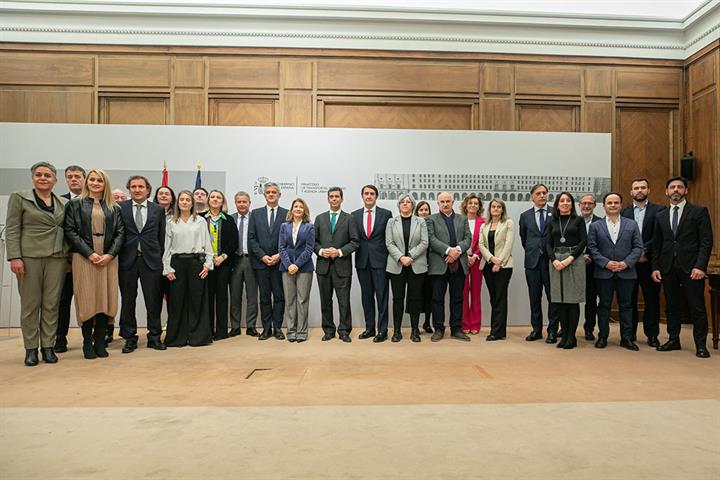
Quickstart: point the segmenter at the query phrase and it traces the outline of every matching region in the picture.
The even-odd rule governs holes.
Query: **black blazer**
[[[166,220],[164,209],[151,201],[147,201],[147,214],[145,223],[141,232],[138,232],[134,217],[133,203],[131,199],[119,203],[121,216],[124,225],[125,235],[124,241],[119,254],[119,268],[124,270],[132,268],[137,257],[137,247],[140,242],[144,262],[150,270],[161,270],[164,247]]]
[[[268,214],[267,205],[259,208],[252,210],[248,224],[248,244],[251,263],[253,269],[264,269],[268,267],[260,260],[264,255],[271,256],[279,253],[279,234],[281,225],[285,222],[288,210],[278,205],[274,223],[269,229],[268,222]]]
[[[92,212],[94,199],[90,198],[77,198],[67,203],[65,211],[64,229],[66,238],[69,244],[71,252],[79,253],[87,258],[93,253],[92,228]],[[124,227],[121,217],[119,207],[108,208],[104,201],[99,202],[105,214],[104,245],[104,253],[109,254],[114,257],[118,255],[124,240]]]
[[[220,266],[234,266],[235,258],[235,254],[239,246],[239,235],[236,222],[231,215],[223,213],[218,222],[218,250],[217,255],[227,254],[228,258]],[[210,222],[210,215],[209,211],[203,215],[208,224],[208,228],[212,236],[212,226]]]
[[[665,208],[664,206],[647,201],[646,210],[642,226],[642,233],[643,249],[648,256],[653,244],[654,231],[657,214]],[[634,220],[634,216],[633,203],[623,208],[621,212],[621,216]]]
[[[525,251],[524,260],[524,267],[531,269],[537,268],[541,254],[544,250],[547,239],[548,226],[553,217],[554,212],[552,206],[546,205],[546,221],[544,231],[541,233],[535,220],[534,206],[522,213],[519,220],[519,231],[522,245]]]
[[[672,206],[657,213],[653,237],[654,243],[651,253],[651,262],[653,270],[659,270],[664,275],[670,271],[674,258],[678,259],[677,264],[682,271],[689,275],[692,269],[696,268],[706,272],[713,244],[713,235],[709,213],[707,207],[686,203],[678,223],[677,236],[674,237],[671,227],[671,216]]]
[[[327,275],[331,264],[335,265],[338,276],[343,277],[347,277],[352,275],[352,253],[356,251],[359,245],[359,240],[356,223],[354,219],[349,213],[341,211],[336,221],[336,227],[334,233],[331,231],[330,218],[330,212],[328,211],[318,215],[315,219],[315,241],[314,250],[317,256],[316,268],[316,272],[321,275]],[[331,259],[325,258],[320,256],[320,249],[328,247],[333,247],[342,251],[342,257]]]
[[[355,255],[356,269],[372,268],[385,270],[387,265],[387,260],[388,252],[385,240],[385,231],[387,223],[392,216],[392,214],[389,210],[376,206],[376,216],[370,239],[368,240],[363,223],[363,216],[364,208],[353,211],[352,215],[355,221],[359,240],[359,245]]]

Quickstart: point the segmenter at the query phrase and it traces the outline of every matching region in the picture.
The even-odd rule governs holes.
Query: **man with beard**
[[[643,329],[647,339],[647,344],[652,347],[656,347],[660,345],[658,338],[659,332],[659,305],[660,285],[651,279],[650,252],[653,245],[653,239],[656,214],[664,208],[658,204],[653,204],[648,200],[649,188],[649,181],[644,178],[635,178],[631,184],[631,196],[634,202],[622,209],[621,216],[635,220],[641,232],[643,243],[643,251],[636,265],[637,279],[634,284],[632,294],[632,315],[633,341],[636,341],[637,328],[639,319],[638,310],[638,290],[642,289],[644,304]]]

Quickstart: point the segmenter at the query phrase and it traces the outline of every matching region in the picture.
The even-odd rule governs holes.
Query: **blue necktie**
[[[546,222],[545,213],[545,209],[541,209],[539,210],[540,216],[539,223],[540,227],[540,231],[541,233],[544,232]]]
[[[269,229],[272,231],[275,221],[275,209],[273,208],[271,208],[270,220],[269,225]]]

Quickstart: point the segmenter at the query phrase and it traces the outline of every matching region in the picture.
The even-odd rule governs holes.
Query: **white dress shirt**
[[[272,228],[272,224],[270,224],[271,216],[271,210],[275,209],[274,210],[275,216],[275,220],[277,220],[278,216],[278,212],[279,206],[271,207],[268,205],[266,205],[266,212],[268,225],[270,225],[271,230]]]
[[[163,256],[163,275],[175,272],[171,265],[171,259],[173,254],[205,254],[205,265],[209,270],[213,270],[213,252],[211,239],[206,220],[200,216],[196,216],[193,220],[193,216],[186,222],[179,218],[176,223],[174,220],[169,220],[166,227],[165,246],[165,250]]]
[[[609,217],[610,216],[605,216],[605,220],[611,239],[613,243],[617,243],[618,236],[619,236],[621,221],[621,216],[618,216],[617,222],[613,223]]]
[[[139,204],[132,200],[132,213],[133,221],[136,217],[136,213],[138,208],[138,205],[142,205],[141,211],[142,223],[143,228],[147,221],[148,202],[147,199]]]
[[[549,213],[548,207],[547,205],[541,208],[534,206],[534,211],[536,224],[539,230],[540,230],[540,214],[539,212],[541,209],[544,210],[545,218],[545,222],[546,226],[549,221],[550,214]]]
[[[248,223],[250,215],[249,211],[244,216],[237,211],[237,224],[238,232],[240,231],[241,221],[243,228],[243,236],[242,240],[243,250],[240,254],[244,255],[248,254]]]
[[[674,213],[674,209],[677,205],[678,209],[678,226],[679,226],[682,216],[684,208],[687,203],[685,199],[683,199],[680,203],[676,205],[670,204],[669,209],[670,207],[670,213],[669,217],[671,229],[672,227],[672,221]]]
[[[375,206],[370,209],[363,207],[363,226],[362,226],[367,237],[368,232],[367,231],[368,209],[372,212],[372,220],[371,225],[373,230],[374,230],[374,226],[376,222],[377,212],[376,214],[377,207]]]
[[[337,227],[337,223],[339,220],[342,210],[340,209],[335,212],[331,210],[328,211],[330,217],[332,220],[332,213],[336,214],[336,229]],[[343,255],[342,251],[339,249],[337,249],[339,258],[340,257],[344,256]],[[324,248],[319,249],[319,256],[323,256],[323,252]]]

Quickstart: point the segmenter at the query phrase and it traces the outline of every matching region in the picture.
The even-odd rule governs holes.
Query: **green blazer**
[[[41,209],[36,203],[33,190],[11,193],[8,204],[6,222],[6,243],[7,259],[56,257],[60,258],[67,257],[68,248],[64,238],[64,232],[63,227],[65,206],[68,200],[52,193],[55,207],[54,213],[51,214]]]

